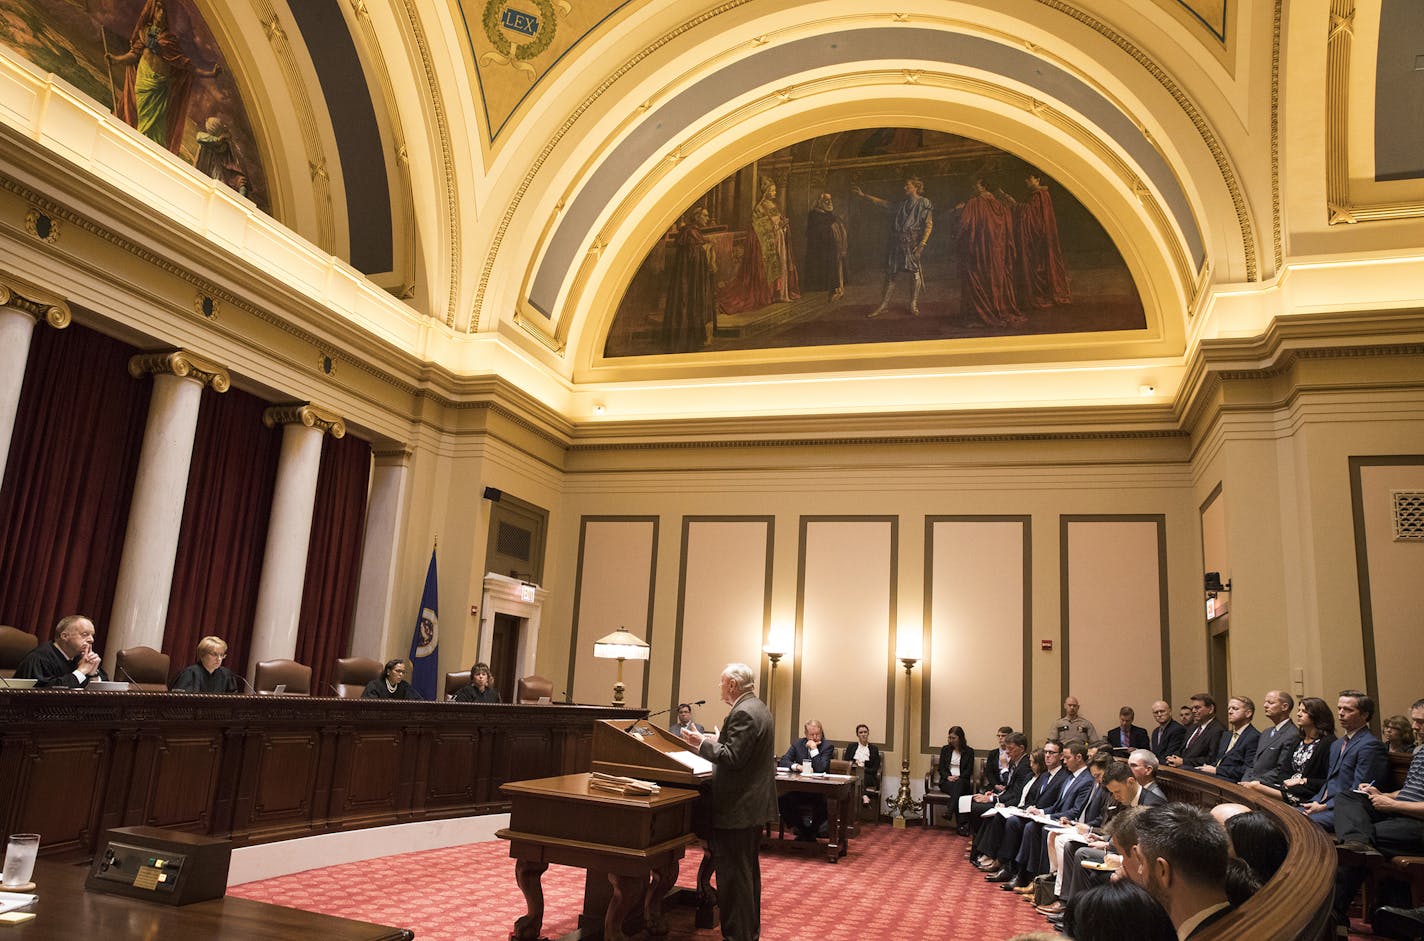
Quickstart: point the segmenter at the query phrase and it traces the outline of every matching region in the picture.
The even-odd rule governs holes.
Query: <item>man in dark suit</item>
[[[812,719],[803,724],[804,736],[793,742],[779,762],[779,766],[797,773],[826,773],[835,755],[835,746],[825,741],[823,727],[818,720]],[[786,825],[794,830],[798,841],[815,841],[828,820],[826,798],[822,795],[799,792],[782,794],[779,800],[781,815]]]
[[[1165,761],[1168,755],[1179,754],[1186,738],[1186,728],[1172,717],[1171,706],[1165,701],[1160,700],[1153,703],[1152,712],[1156,724],[1151,733],[1148,747],[1156,754],[1159,762]]]
[[[1077,742],[1065,747],[1063,760],[1065,769],[1070,777],[1064,783],[1057,801],[1052,805],[1043,808],[1045,814],[1067,824],[1081,813],[1094,789],[1095,780],[1088,768],[1087,748]],[[1029,886],[1033,877],[1048,871],[1047,838],[1042,825],[1036,821],[1027,821],[1023,827],[1023,833],[1010,867],[1015,872],[1014,887],[1023,890]],[[1005,855],[1002,846],[1000,856]]]
[[[1125,870],[1165,908],[1180,938],[1187,938],[1228,914],[1231,909],[1224,890],[1229,851],[1226,831],[1204,810],[1182,803],[1168,803],[1140,810],[1135,819],[1142,866]]]
[[[1259,733],[1251,723],[1254,716],[1254,702],[1247,696],[1237,696],[1229,699],[1227,713],[1229,732],[1222,736],[1219,752],[1214,763],[1198,766],[1197,771],[1233,781],[1239,781],[1254,761]]]
[[[752,670],[747,664],[731,663],[720,675],[721,699],[731,707],[716,737],[685,728],[681,736],[716,767],[712,781],[714,862],[723,941],[758,941],[760,934],[760,905],[761,883],[758,852],[762,827],[777,816],[776,788],[772,767],[775,760],[773,719],[766,705],[754,695]]]
[[[1343,735],[1331,745],[1328,777],[1325,784],[1310,802],[1302,804],[1300,809],[1326,830],[1334,831],[1334,800],[1341,793],[1355,790],[1363,784],[1373,785],[1385,779],[1388,766],[1384,746],[1367,726],[1374,712],[1374,700],[1361,690],[1344,690],[1337,699],[1337,720]]]
[[[1002,776],[1004,783],[997,786],[1002,789],[975,795],[971,801],[970,814],[979,824],[975,834],[973,851],[970,858],[977,864],[991,862],[993,857],[985,852],[980,837],[986,832],[983,826],[982,814],[998,805],[1013,806],[1018,805],[1033,777],[1026,736],[1020,732],[1011,732],[1005,736],[1005,749],[1010,762],[1007,773]],[[986,831],[993,833],[992,841],[996,850],[1000,827],[995,826]]]
[[[1194,722],[1179,753],[1168,755],[1167,763],[1174,767],[1196,768],[1214,759],[1219,754],[1221,737],[1225,729],[1215,717],[1216,708],[1214,697],[1204,692],[1192,695],[1191,700]]]
[[[1046,741],[1042,751],[1045,771],[1035,779],[1021,801],[1022,805],[1030,811],[1049,808],[1057,805],[1064,784],[1071,776],[1062,763],[1064,748],[1057,741]],[[995,848],[991,850],[985,841],[986,854],[995,856],[993,868],[986,877],[987,881],[999,883],[1012,882],[1017,874],[1015,861],[1028,819],[1021,817],[1002,819],[1002,832]]]
[[[1296,747],[1300,742],[1300,734],[1290,718],[1294,708],[1294,699],[1290,694],[1279,690],[1271,690],[1263,699],[1263,711],[1271,726],[1261,733],[1254,762],[1241,779],[1242,783],[1254,781],[1271,788],[1277,788],[1285,778],[1292,775],[1291,758]]]
[[[69,615],[60,620],[53,631],[53,643],[36,646],[20,660],[14,675],[18,679],[35,679],[37,687],[83,688],[92,680],[108,680],[100,664],[100,656],[92,650],[95,633],[93,621],[82,615]]]
[[[1109,730],[1106,737],[1112,748],[1129,750],[1149,747],[1150,741],[1145,729],[1134,724],[1135,712],[1130,706],[1122,706],[1119,713],[1119,726]]]

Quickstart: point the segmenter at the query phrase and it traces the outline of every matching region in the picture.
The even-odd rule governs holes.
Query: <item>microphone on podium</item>
[[[675,707],[671,707],[651,713],[646,718],[646,720],[650,720],[656,717],[672,712]],[[645,719],[635,719],[624,732],[632,732],[637,725]],[[706,704],[705,698],[688,703],[688,705],[695,706],[701,706]]]
[[[258,693],[249,681],[247,681],[244,675],[239,673],[234,672],[233,674],[246,686],[248,693],[254,695],[259,695]]]
[[[116,662],[115,664],[117,672],[122,674],[125,679],[125,681],[132,685],[138,685],[136,681],[132,677],[125,668]]]

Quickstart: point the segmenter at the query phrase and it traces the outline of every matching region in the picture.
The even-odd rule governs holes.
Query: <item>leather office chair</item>
[[[166,692],[169,687],[170,656],[147,646],[136,646],[117,651],[114,680],[130,683],[133,690]]]
[[[0,625],[0,676],[11,678],[23,657],[38,645],[38,638],[34,635],[10,626]]]
[[[312,669],[291,659],[278,659],[259,662],[256,667],[254,687],[259,694],[272,694],[278,685],[285,684],[285,694],[310,695]]]
[[[360,698],[369,682],[382,676],[384,663],[367,657],[349,657],[336,659],[334,679],[335,694],[341,698]]]
[[[516,703],[537,703],[541,697],[546,697],[552,702],[552,681],[536,674],[532,674],[517,681],[516,696]]]
[[[467,670],[459,672],[450,672],[445,674],[444,695],[447,700],[452,698],[458,691],[471,683],[471,671]]]

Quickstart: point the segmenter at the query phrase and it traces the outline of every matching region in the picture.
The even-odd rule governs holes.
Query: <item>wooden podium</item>
[[[649,937],[663,937],[667,931],[662,915],[662,900],[675,881],[687,845],[696,840],[691,831],[691,813],[697,792],[668,786],[652,796],[629,796],[591,791],[587,773],[503,784],[500,790],[511,800],[510,826],[496,831],[496,836],[510,841],[510,855],[516,860],[515,877],[527,903],[527,913],[519,918],[510,937],[515,941],[534,941],[541,937],[544,901],[540,879],[550,863],[586,868],[584,911],[579,921],[579,938],[601,937],[607,941],[625,941],[624,925],[642,902]]]
[[[662,783],[696,787],[710,783],[712,771],[695,772],[672,755],[681,753],[695,755],[695,751],[674,734],[645,720],[604,720],[595,722],[592,746],[592,770],[611,774],[628,776]]]

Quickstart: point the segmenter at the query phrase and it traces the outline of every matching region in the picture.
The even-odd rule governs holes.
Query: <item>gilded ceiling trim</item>
[[[1271,177],[1273,256],[1275,271],[1279,271],[1283,263],[1284,257],[1280,170],[1279,108],[1280,102],[1281,46],[1284,0],[1275,0],[1274,4],[1272,36],[1270,123],[1270,165]]]
[[[271,45],[280,67],[286,90],[296,111],[309,170],[316,212],[318,246],[327,253],[334,253],[336,244],[334,210],[326,156],[317,129],[315,114],[290,41],[270,0],[251,0],[251,6]]]
[[[1189,439],[1187,432],[1173,429],[1145,429],[1140,430],[958,434],[858,437],[762,438],[744,438],[673,440],[572,444],[566,449],[571,453],[584,453],[702,449],[810,447],[841,447],[854,446],[887,447],[914,445],[952,445],[986,443],[1091,440]]]
[[[462,251],[460,217],[456,170],[449,122],[437,74],[432,61],[427,37],[414,4],[414,0],[401,0],[415,44],[433,111],[436,134],[439,141],[443,184],[445,199],[445,224],[448,249],[445,260],[448,289],[444,322],[447,327],[455,327],[455,312],[458,301]]]
[[[1327,216],[1329,225],[1352,224],[1357,222],[1424,217],[1424,202],[1363,204],[1355,202],[1351,192],[1348,148],[1350,124],[1350,77],[1356,0],[1331,0],[1327,41],[1326,118],[1326,148]]]
[[[1198,272],[1173,227],[1169,214],[1127,161],[1080,122],[1037,98],[979,79],[921,69],[875,70],[837,74],[776,90],[727,113],[694,132],[638,180],[608,216],[579,265],[565,297],[564,308],[575,311],[606,247],[619,237],[620,231],[633,217],[647,195],[683,160],[753,117],[788,103],[855,88],[913,85],[968,93],[1017,107],[1067,133],[1070,138],[1112,168],[1123,187],[1137,198],[1168,250],[1179,281],[1180,292],[1188,307],[1197,291]],[[541,252],[535,251],[525,272],[520,294],[527,295]],[[562,345],[570,328],[569,317],[560,317],[555,334]],[[557,219],[550,219],[540,237],[541,249]],[[533,319],[521,312],[519,316],[526,321]]]
[[[480,275],[470,319],[466,329],[470,334],[477,331],[490,278],[499,250],[522,200],[542,166],[581,116],[620,78],[663,46],[690,30],[720,14],[751,2],[751,0],[728,0],[664,35],[647,46],[612,72],[587,96],[573,109],[555,132],[551,134],[527,170],[511,198],[495,232]],[[648,109],[646,104],[640,110]]]
[[[1135,60],[1168,92],[1191,122],[1211,154],[1232,201],[1237,221],[1246,268],[1246,281],[1251,282],[1259,280],[1255,234],[1248,207],[1234,167],[1216,135],[1204,116],[1184,90],[1150,57],[1134,43],[1107,25],[1063,0],[1036,0],[1042,4],[1072,18],[1101,34]]]
[[[59,296],[35,287],[22,280],[7,270],[0,269],[0,308],[7,307],[22,311],[38,321],[42,321],[56,329],[65,329],[72,321],[72,316],[68,302]]]

